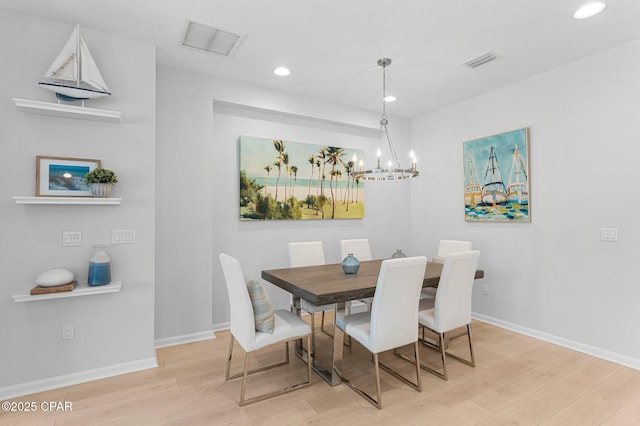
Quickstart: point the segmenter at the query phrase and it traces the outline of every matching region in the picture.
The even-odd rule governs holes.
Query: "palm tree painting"
[[[354,155],[362,159],[363,151],[328,145],[311,144],[275,139],[241,136],[239,140],[240,150],[240,220],[308,220],[331,219],[360,219],[364,217],[364,187],[363,183],[352,180],[350,174],[354,162],[350,160]]]

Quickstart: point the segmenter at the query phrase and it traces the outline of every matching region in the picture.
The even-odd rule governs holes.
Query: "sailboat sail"
[[[528,204],[527,170],[520,156],[520,154],[516,144],[514,151],[508,187],[508,197],[509,201],[516,201],[520,204]]]
[[[68,101],[84,100],[111,95],[107,86],[85,42],[80,33],[78,24],[60,52],[45,73],[44,77],[50,80],[39,83],[42,87],[55,92],[58,99]]]
[[[485,173],[482,199],[483,203],[492,205],[506,203],[507,201],[507,191],[504,183],[495,152],[495,148],[491,145]]]
[[[481,202],[482,196],[482,190],[480,184],[474,181],[474,176],[478,176],[476,166],[472,156],[469,153],[467,162],[468,166],[468,179],[465,185],[464,197],[466,206],[474,206]]]

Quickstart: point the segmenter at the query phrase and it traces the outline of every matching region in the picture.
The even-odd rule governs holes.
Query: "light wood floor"
[[[159,368],[53,390],[15,399],[20,402],[63,401],[72,402],[72,412],[0,413],[0,424],[51,425],[87,425],[104,424],[127,425],[303,425],[307,424],[330,425],[413,425],[424,424],[447,425],[640,425],[640,372],[479,322],[473,322],[474,342],[478,364],[475,369],[453,360],[448,362],[450,379],[446,382],[422,371],[423,391],[419,393],[382,371],[382,395],[384,408],[379,411],[343,384],[332,388],[314,373],[312,386],[291,393],[244,407],[238,407],[240,380],[225,382],[224,374],[229,332],[219,332],[216,339],[157,350]],[[260,373],[253,378],[248,392],[261,391],[284,381],[294,381],[304,377],[304,365],[293,355],[290,365],[277,372]],[[357,345],[345,351],[344,372],[358,383],[374,383],[369,354]],[[264,352],[256,357],[256,363],[268,362],[283,354],[282,350]],[[382,358],[404,371],[412,372],[409,364],[388,354]],[[452,341],[451,350],[460,353],[465,347],[465,338]],[[424,348],[420,355],[426,362],[438,360],[431,350]],[[240,369],[243,356],[239,356],[233,366]]]

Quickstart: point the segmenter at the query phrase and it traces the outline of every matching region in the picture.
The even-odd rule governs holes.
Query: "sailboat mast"
[[[75,63],[76,73],[76,85],[79,86],[81,79],[81,69],[80,65],[82,58],[81,60],[80,53],[80,33],[79,24],[77,24],[76,29],[76,59]]]

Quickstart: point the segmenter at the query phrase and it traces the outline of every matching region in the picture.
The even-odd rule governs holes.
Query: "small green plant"
[[[84,180],[86,184],[99,183],[109,183],[114,184],[118,182],[116,174],[112,170],[96,168],[89,172],[85,175]]]

